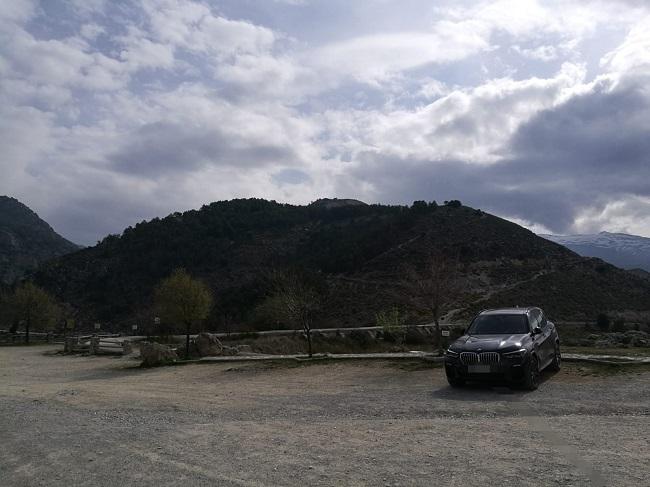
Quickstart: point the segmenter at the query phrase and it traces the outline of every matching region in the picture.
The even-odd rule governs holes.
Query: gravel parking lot
[[[648,442],[650,435],[650,373],[647,368],[632,368],[626,373],[612,375],[586,365],[566,364],[559,374],[546,375],[538,391],[526,392],[500,387],[472,386],[457,391],[447,386],[442,369],[412,363],[344,362],[291,366],[260,364],[191,365],[141,370],[134,359],[51,355],[53,347],[0,347],[0,486],[63,485],[67,486],[124,485],[152,486],[183,485],[265,486],[286,485],[562,485],[599,485],[634,486],[649,485]]]

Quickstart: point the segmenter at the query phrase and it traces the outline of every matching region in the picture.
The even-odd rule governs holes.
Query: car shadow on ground
[[[156,372],[157,368],[145,368],[140,366],[139,362],[130,362],[126,363],[117,363],[111,367],[110,363],[108,366],[74,371],[67,374],[67,382],[76,382],[104,380],[117,380],[133,376],[141,376]]]
[[[442,387],[432,392],[433,397],[446,400],[473,401],[479,400],[484,401],[500,401],[504,400],[504,396],[521,396],[521,397],[539,392],[539,389],[534,391],[526,390],[516,385],[506,383],[502,381],[493,381],[489,382],[469,382],[461,387],[452,387],[448,385]],[[554,377],[558,372],[545,370],[540,373],[539,387],[542,388],[544,384]]]

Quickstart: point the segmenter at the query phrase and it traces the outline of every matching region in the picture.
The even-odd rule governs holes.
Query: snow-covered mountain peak
[[[604,231],[597,234],[567,235],[539,235],[542,237],[567,247],[580,255],[591,257],[598,257],[619,267],[630,269],[639,268],[650,271],[650,238],[622,233],[613,233]]]

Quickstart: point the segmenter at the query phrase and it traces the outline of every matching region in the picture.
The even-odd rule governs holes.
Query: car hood
[[[465,335],[455,341],[450,348],[457,351],[466,351],[481,352],[492,351],[505,352],[520,349],[528,340],[528,334],[517,334],[513,335]]]

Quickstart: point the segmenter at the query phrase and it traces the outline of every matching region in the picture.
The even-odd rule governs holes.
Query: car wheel
[[[447,376],[447,380],[450,386],[454,388],[458,388],[463,386],[465,385],[465,381],[461,378],[456,377],[448,375]]]
[[[555,348],[554,357],[550,367],[550,370],[558,372],[561,368],[561,355],[559,343],[556,343]]]
[[[537,390],[539,383],[539,367],[538,362],[536,357],[532,356],[529,361],[528,365],[525,370],[524,387],[527,390]]]

